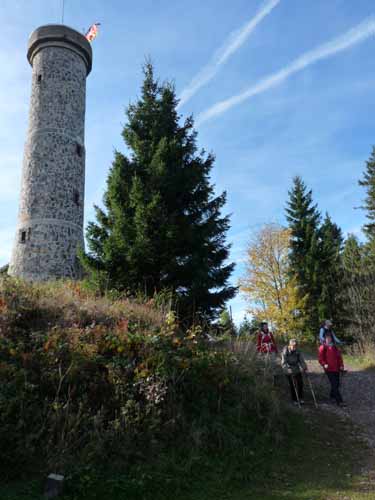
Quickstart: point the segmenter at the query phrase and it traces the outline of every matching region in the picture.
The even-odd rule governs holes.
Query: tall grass
[[[84,467],[100,468],[105,463],[110,463],[112,468],[129,468],[171,450],[184,449],[187,463],[203,453],[240,453],[250,459],[258,440],[281,441],[288,426],[272,383],[271,368],[260,361],[251,343],[231,342],[226,347],[208,344],[200,326],[195,326],[186,331],[182,329],[172,311],[157,300],[137,301],[122,297],[97,297],[78,283],[29,284],[10,278],[2,278],[0,284],[0,467],[10,477],[32,462],[42,470],[57,470],[64,473]]]

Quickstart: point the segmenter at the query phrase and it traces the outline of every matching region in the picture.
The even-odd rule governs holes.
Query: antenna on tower
[[[64,12],[65,4],[65,0],[62,0],[62,10],[61,23],[64,24]]]

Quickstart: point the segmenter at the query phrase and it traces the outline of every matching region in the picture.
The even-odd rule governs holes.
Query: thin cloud
[[[229,58],[233,54],[244,44],[247,39],[264,17],[268,15],[278,4],[281,0],[267,0],[261,7],[253,18],[245,24],[242,28],[231,33],[226,42],[215,53],[210,63],[209,63],[195,76],[187,87],[183,89],[179,98],[179,102],[178,107],[183,106],[200,88],[206,84],[216,75],[220,68]]]
[[[334,55],[364,41],[371,36],[375,34],[375,17],[370,17],[344,34],[312,50],[307,52],[279,71],[263,79],[259,82],[245,91],[228,99],[219,102],[200,114],[197,119],[197,126],[210,119],[220,115],[231,108],[256,95],[264,92],[284,82],[288,77],[314,63],[320,60]]]

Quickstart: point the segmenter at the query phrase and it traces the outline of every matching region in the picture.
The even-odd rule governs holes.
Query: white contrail
[[[318,61],[333,55],[365,40],[375,33],[375,18],[372,16],[348,31],[344,34],[312,50],[307,52],[279,71],[261,80],[256,84],[245,91],[228,99],[219,102],[197,116],[196,125],[201,124],[211,118],[218,116],[234,106],[281,83],[293,74]]]
[[[215,76],[219,69],[229,58],[229,57],[241,47],[252,32],[265,16],[269,14],[274,7],[281,1],[279,0],[268,0],[263,4],[254,17],[241,28],[230,34],[226,42],[215,53],[211,61],[196,75],[185,89],[183,89],[179,98],[178,108],[186,103],[198,90],[200,88],[211,80]]]

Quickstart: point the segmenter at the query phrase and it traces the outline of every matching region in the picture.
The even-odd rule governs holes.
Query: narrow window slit
[[[80,202],[79,192],[76,190],[74,190],[73,193],[73,200],[76,205],[79,206]]]
[[[76,152],[79,157],[82,157],[83,155],[83,147],[79,144],[77,142],[76,147]]]

